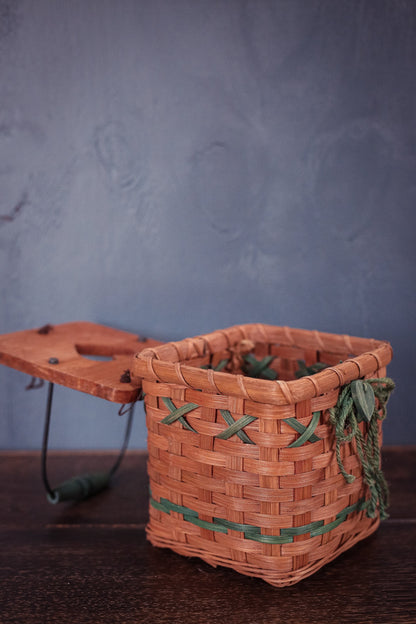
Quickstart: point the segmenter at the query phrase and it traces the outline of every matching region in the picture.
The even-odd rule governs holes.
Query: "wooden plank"
[[[135,334],[88,322],[74,322],[0,335],[0,363],[33,376],[118,403],[129,403],[137,399],[140,385],[120,381],[124,371],[132,367],[133,355],[148,347],[160,345],[159,341],[141,337]],[[113,358],[107,361],[94,361],[85,356],[97,356]]]
[[[211,568],[202,561],[181,557],[168,550],[154,548],[146,542],[144,529],[127,528],[123,529],[74,527],[2,532],[0,539],[1,556],[0,567],[1,596],[0,601],[1,620],[4,624],[22,622],[26,624],[53,623],[137,623],[144,624],[171,623],[204,624],[227,622],[242,624],[272,623],[299,624],[346,623],[365,624],[413,624],[416,620],[416,603],[414,590],[415,570],[409,554],[416,543],[416,524],[402,526],[388,525],[297,586],[281,589],[274,588],[260,580],[248,578],[226,568]]]
[[[260,580],[246,577],[226,568],[212,568],[200,560],[181,557],[168,550],[153,548],[145,539],[144,523],[146,519],[148,498],[145,453],[134,451],[128,453],[113,488],[88,501],[75,505],[52,506],[46,503],[40,482],[38,453],[0,452],[0,622],[5,624],[72,623],[134,623],[149,624],[168,623],[207,624],[225,621],[252,624],[283,622],[290,624],[320,624],[327,622],[342,624],[414,624],[416,617],[414,546],[416,542],[416,514],[413,482],[416,447],[385,448],[383,455],[386,474],[392,488],[391,516],[374,535],[360,543],[311,577],[292,587],[281,589],[274,588]],[[117,453],[55,452],[50,455],[50,472],[59,480],[75,473],[111,464]]]
[[[77,504],[67,503],[52,505],[48,503],[41,479],[40,452],[9,451],[0,453],[0,530],[11,529],[19,526],[19,530],[39,527],[87,525],[92,526],[135,525],[143,527],[148,517],[148,481],[146,467],[147,453],[138,451],[127,451],[122,463],[112,481],[111,487],[95,497]],[[118,456],[118,452],[91,452],[49,451],[48,456],[48,472],[52,485],[59,483],[71,477],[91,471],[110,469]]]
[[[382,466],[390,488],[391,501],[390,507],[388,511],[391,519],[416,519],[416,489],[415,485],[416,467],[416,446],[396,446],[384,448],[382,452]]]

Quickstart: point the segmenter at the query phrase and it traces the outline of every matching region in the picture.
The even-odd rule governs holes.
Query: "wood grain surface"
[[[414,623],[416,619],[415,579],[416,499],[414,480],[416,465],[416,447],[391,447],[384,450],[384,466],[392,491],[391,516],[373,536],[362,542],[311,577],[292,587],[279,589],[224,568],[212,568],[200,560],[181,557],[168,550],[153,548],[145,539],[145,524],[147,517],[147,498],[146,454],[139,452],[128,453],[111,489],[85,503],[54,506],[47,504],[41,485],[39,453],[29,452],[0,452],[0,620],[1,624],[24,623],[156,623],[163,622],[260,624],[284,622],[288,624],[343,623]],[[50,475],[53,482],[83,471],[110,465],[116,455],[108,452],[51,452],[50,457]]]
[[[131,368],[134,354],[139,352],[145,348],[160,345],[158,341],[109,327],[89,322],[80,321],[21,331],[0,335],[0,363],[38,378],[118,403],[129,403],[136,400],[140,387],[140,381],[134,384],[122,379],[123,373]]]

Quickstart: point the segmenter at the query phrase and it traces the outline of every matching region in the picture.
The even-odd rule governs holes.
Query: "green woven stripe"
[[[269,366],[276,356],[266,356],[261,360],[257,360],[252,354],[244,355],[244,360],[250,366],[246,366],[244,371],[248,376],[256,378],[263,377],[274,381],[277,377],[277,372],[269,368]]]
[[[172,511],[184,514],[198,518],[198,513],[186,507],[178,505],[164,498],[160,498],[160,504],[170,511]]]
[[[161,423],[166,424],[171,424],[177,420],[187,429],[197,434],[196,430],[191,427],[184,417],[184,415],[193,410],[199,407],[199,405],[193,403],[189,403],[185,405],[180,408],[176,408],[170,398],[162,397],[164,403],[171,413],[162,419]]]
[[[184,520],[186,520],[193,524],[198,526],[202,528],[208,529],[213,531],[227,534],[227,528],[224,527],[218,524],[211,523],[192,516],[188,516],[184,514]]]
[[[236,434],[244,443],[250,444],[254,444],[254,443],[243,430],[243,428],[252,422],[258,419],[256,417],[245,415],[236,421],[235,422],[232,416],[228,410],[220,410],[220,412],[227,424],[230,425],[227,429],[214,437],[226,440]]]
[[[332,530],[342,523],[345,519],[341,518],[337,518],[337,519],[330,523],[326,525],[323,525],[314,530],[311,531],[311,537],[314,537],[328,532]]]
[[[356,503],[340,511],[333,522],[325,525],[323,519],[298,527],[281,528],[280,535],[263,535],[260,528],[252,525],[243,524],[224,519],[214,517],[212,522],[201,520],[197,512],[186,507],[175,504],[164,498],[159,502],[150,497],[150,504],[156,509],[168,514],[172,511],[183,514],[184,520],[202,528],[227,534],[229,529],[237,532],[244,533],[245,538],[262,543],[273,544],[283,544],[292,543],[294,536],[310,533],[310,537],[314,537],[329,532],[345,521],[348,515],[356,511],[361,511],[367,508],[369,502],[361,499]]]
[[[313,433],[317,425],[320,416],[320,412],[314,412],[312,419],[308,426],[306,427],[299,422],[296,418],[291,418],[283,419],[286,423],[299,433],[301,434],[300,438],[294,441],[288,448],[293,447],[297,447],[309,440],[311,442],[316,442],[321,439]],[[302,436],[308,432],[306,437]],[[298,442],[302,439],[302,442]]]
[[[302,535],[318,528],[323,525],[323,520],[318,520],[320,521],[315,521],[311,523],[297,527],[281,528],[281,535],[291,536],[295,536]]]
[[[150,499],[150,503],[154,508],[167,514],[170,515],[170,510],[163,504],[157,501],[151,497]]]
[[[322,522],[322,526],[314,530],[311,530],[311,537],[313,537],[327,533],[335,528],[345,521],[349,514],[355,511],[361,511],[367,508],[368,504],[364,499],[360,499],[357,503],[346,508],[337,514],[336,519],[332,522],[326,525],[325,526]]]
[[[344,516],[345,517],[349,514],[357,510],[361,511],[367,509],[368,505],[368,501],[367,500],[366,502],[364,498],[361,498],[358,502],[346,508],[345,508],[338,513],[337,516],[338,517]]]
[[[252,534],[260,534],[260,529],[252,525],[243,524],[234,522],[224,519],[216,518],[215,516],[214,521],[215,523],[226,528],[228,528],[235,531]]]
[[[293,537],[281,536],[268,535],[256,534],[247,534],[244,536],[248,539],[259,542],[269,544],[285,544],[293,542]]]

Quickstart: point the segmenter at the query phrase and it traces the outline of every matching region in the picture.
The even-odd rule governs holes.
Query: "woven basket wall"
[[[367,339],[255,324],[234,327],[202,336],[145,350],[136,356],[132,373],[143,381],[148,432],[149,472],[151,494],[148,538],[155,546],[168,547],[183,555],[200,557],[210,564],[228,566],[244,574],[260,577],[275,586],[290,585],[311,574],[375,530],[380,518],[367,518],[364,507],[368,495],[354,441],[342,447],[344,467],[357,478],[349,485],[340,472],[335,455],[335,437],[328,410],[336,405],[340,388],[356,378],[384,377],[393,351],[388,343]],[[253,354],[259,360],[274,355],[268,369],[277,373],[278,381],[248,377],[236,368],[230,372],[214,370],[224,361],[229,362],[243,340],[254,342]],[[330,366],[319,373],[295,379],[299,359],[307,366],[323,362]]]

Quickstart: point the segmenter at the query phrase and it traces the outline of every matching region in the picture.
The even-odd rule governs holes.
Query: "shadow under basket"
[[[132,381],[142,379],[148,432],[150,495],[150,518],[146,534],[153,545],[169,548],[182,555],[199,557],[213,566],[226,566],[244,574],[261,578],[275,586],[291,585],[306,577],[376,530],[387,506],[387,489],[380,467],[381,426],[392,382],[384,377],[393,352],[388,342],[251,323],[144,350],[135,356],[132,371]]]

